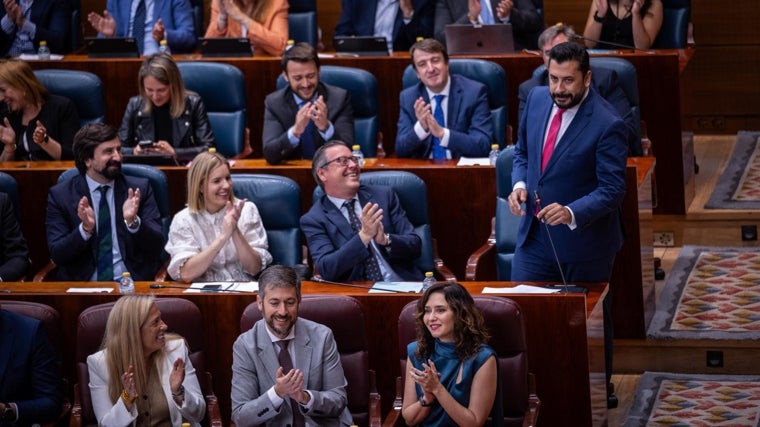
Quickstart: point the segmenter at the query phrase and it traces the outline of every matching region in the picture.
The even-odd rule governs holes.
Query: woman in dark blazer
[[[197,94],[186,90],[178,67],[169,55],[158,53],[146,58],[139,71],[138,82],[140,95],[131,98],[127,106],[119,133],[119,138],[124,146],[135,155],[152,154],[166,154],[174,156],[181,162],[189,161],[197,154],[214,145],[214,138],[202,99]]]
[[[31,68],[26,62],[18,60],[8,60],[0,63],[0,97],[2,101],[0,117],[0,141],[3,145],[0,161],[27,160],[73,160],[72,147],[73,136],[79,128],[79,118],[74,104],[67,98],[50,94],[37,78]]]

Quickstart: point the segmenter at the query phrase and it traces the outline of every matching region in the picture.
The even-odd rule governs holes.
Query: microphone
[[[556,262],[561,276],[563,288],[562,293],[569,293],[568,283],[567,283],[562,266],[560,261],[549,229],[549,225],[543,220],[538,220],[543,223],[546,231],[553,254],[554,258]],[[541,200],[536,190],[534,190],[535,201],[537,208],[538,212],[541,208],[540,202]]]
[[[576,34],[570,38],[577,41],[588,41],[593,42],[599,44],[603,44],[611,46],[617,47],[628,50],[645,52],[649,53],[653,52],[650,50],[637,48],[634,46],[613,42],[608,41],[604,41],[588,38],[581,35]]]
[[[166,288],[175,289],[181,289],[186,290],[190,289],[197,290],[201,292],[240,292],[235,290],[230,290],[218,288],[219,289],[213,288],[204,289],[202,288],[194,288],[183,286],[169,285],[165,285],[156,283],[150,284],[150,289],[162,289]]]
[[[353,287],[368,290],[373,289],[362,285],[348,283],[344,283],[325,280],[318,276],[313,276],[309,279],[314,282],[329,284],[340,286],[349,287]],[[372,287],[376,290],[384,291],[394,293],[405,293],[404,291],[400,291],[395,289],[387,289],[376,287]]]

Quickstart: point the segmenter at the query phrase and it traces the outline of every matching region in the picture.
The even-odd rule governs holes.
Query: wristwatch
[[[124,221],[126,226],[130,229],[136,229],[139,224],[139,219],[137,215],[136,215],[131,222],[128,222],[125,218]]]
[[[595,11],[593,17],[593,19],[595,22],[602,23],[604,22],[603,18],[598,15],[598,11]]]
[[[387,247],[389,247],[391,244],[391,238],[390,234],[386,233],[384,234],[385,238],[385,242],[386,242],[384,246]]]
[[[12,406],[8,403],[5,403],[5,408],[2,415],[2,419],[3,421],[12,422],[16,420],[16,416]]]
[[[424,407],[428,407],[432,405],[432,402],[428,403],[425,402],[424,397],[425,396],[420,396],[419,398],[419,402],[420,406]]]

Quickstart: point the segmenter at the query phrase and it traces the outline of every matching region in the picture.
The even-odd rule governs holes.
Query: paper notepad
[[[202,292],[206,293],[223,292],[258,292],[258,282],[254,281],[248,282],[197,282],[192,284],[189,288],[184,291],[184,293],[198,293]]]
[[[460,157],[459,162],[458,160],[457,166],[490,166],[490,161],[488,157],[482,158],[474,158]]]
[[[485,287],[482,291],[483,294],[497,293],[502,294],[510,294],[508,293],[516,294],[518,293],[523,294],[547,294],[556,293],[560,292],[560,289],[556,289],[534,286],[527,285],[523,284],[518,285],[513,287]]]
[[[369,291],[369,293],[417,293],[421,292],[422,288],[422,282],[376,282]]]

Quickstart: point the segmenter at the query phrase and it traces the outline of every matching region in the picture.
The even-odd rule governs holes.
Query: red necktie
[[[543,150],[542,154],[541,171],[542,173],[544,171],[553,153],[559,131],[561,126],[562,116],[566,109],[558,108],[550,124],[549,130]]]

